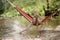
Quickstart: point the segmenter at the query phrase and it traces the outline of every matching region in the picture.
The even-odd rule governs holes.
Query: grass
[[[39,14],[42,14],[40,15],[44,16],[43,5],[44,5],[46,9],[46,1],[38,0],[37,1],[35,0],[32,1],[32,0],[27,1],[29,0],[17,0],[19,1],[15,0],[14,0],[13,4],[14,4],[20,8],[28,14],[30,14],[32,17],[32,15],[34,12],[34,8],[36,7]],[[21,14],[18,12],[10,5],[9,9],[5,10],[5,12],[1,15],[4,17],[17,17],[15,18],[19,17],[18,18],[24,25],[28,26],[29,22],[23,17],[21,16],[17,16]],[[48,27],[50,25],[55,26],[59,24],[60,26],[60,16],[58,17],[59,21],[58,22],[52,21],[51,20],[48,22],[47,23]],[[48,23],[49,23],[49,24],[48,25]]]

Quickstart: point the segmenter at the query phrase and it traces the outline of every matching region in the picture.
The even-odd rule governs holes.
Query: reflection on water
[[[0,40],[59,40],[60,38],[60,31],[49,31],[45,30],[37,31],[35,30],[33,34],[33,31],[31,31],[20,34],[20,31],[23,30],[24,25],[22,25],[22,23],[17,20],[8,18],[0,18]],[[38,36],[35,36],[36,34]],[[35,35],[33,35],[34,33]]]

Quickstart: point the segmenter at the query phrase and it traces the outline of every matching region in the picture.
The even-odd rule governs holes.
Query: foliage
[[[46,1],[47,0],[10,0],[11,2],[20,8],[28,14],[30,14],[32,16],[34,14],[35,6],[36,8],[38,13],[42,15],[40,16],[44,16],[44,13],[43,6],[45,6],[45,9],[47,5],[45,4],[47,4]],[[7,17],[15,17],[20,16],[19,12],[18,12],[7,2],[5,3],[6,7],[5,5],[5,12],[0,16]],[[59,16],[58,17],[59,21],[58,22],[60,21],[60,0],[49,0],[50,5],[49,5],[51,10],[53,10],[57,8],[58,10],[59,8],[58,12],[59,10]],[[54,24],[55,21],[51,21],[51,23],[49,24],[55,25],[56,24],[60,24],[60,23],[56,23]],[[24,21],[26,19],[24,18],[23,18],[24,20],[21,19],[22,22],[24,22],[25,25],[26,21]],[[28,24],[28,23],[27,22],[27,24]]]

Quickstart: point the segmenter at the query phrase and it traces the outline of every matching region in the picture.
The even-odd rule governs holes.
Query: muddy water
[[[24,28],[24,24],[23,26],[22,23],[15,19],[9,18],[2,18],[1,16],[0,21],[0,40],[60,40],[60,31],[58,31],[54,30],[56,31],[49,30],[51,31],[47,30],[39,30],[41,31],[36,30],[32,31],[31,29],[31,31],[29,30],[25,32],[24,31],[21,35],[20,31]]]

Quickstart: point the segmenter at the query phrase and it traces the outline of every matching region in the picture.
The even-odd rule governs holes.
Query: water
[[[29,30],[21,34],[19,33],[24,29],[24,25],[22,25],[22,23],[15,19],[7,18],[0,18],[0,40],[60,40],[60,31],[58,31],[54,30],[56,31],[44,30],[39,31],[35,30],[34,32]],[[60,27],[58,26],[56,29],[58,29]],[[34,34],[34,35],[33,36],[33,34]]]

